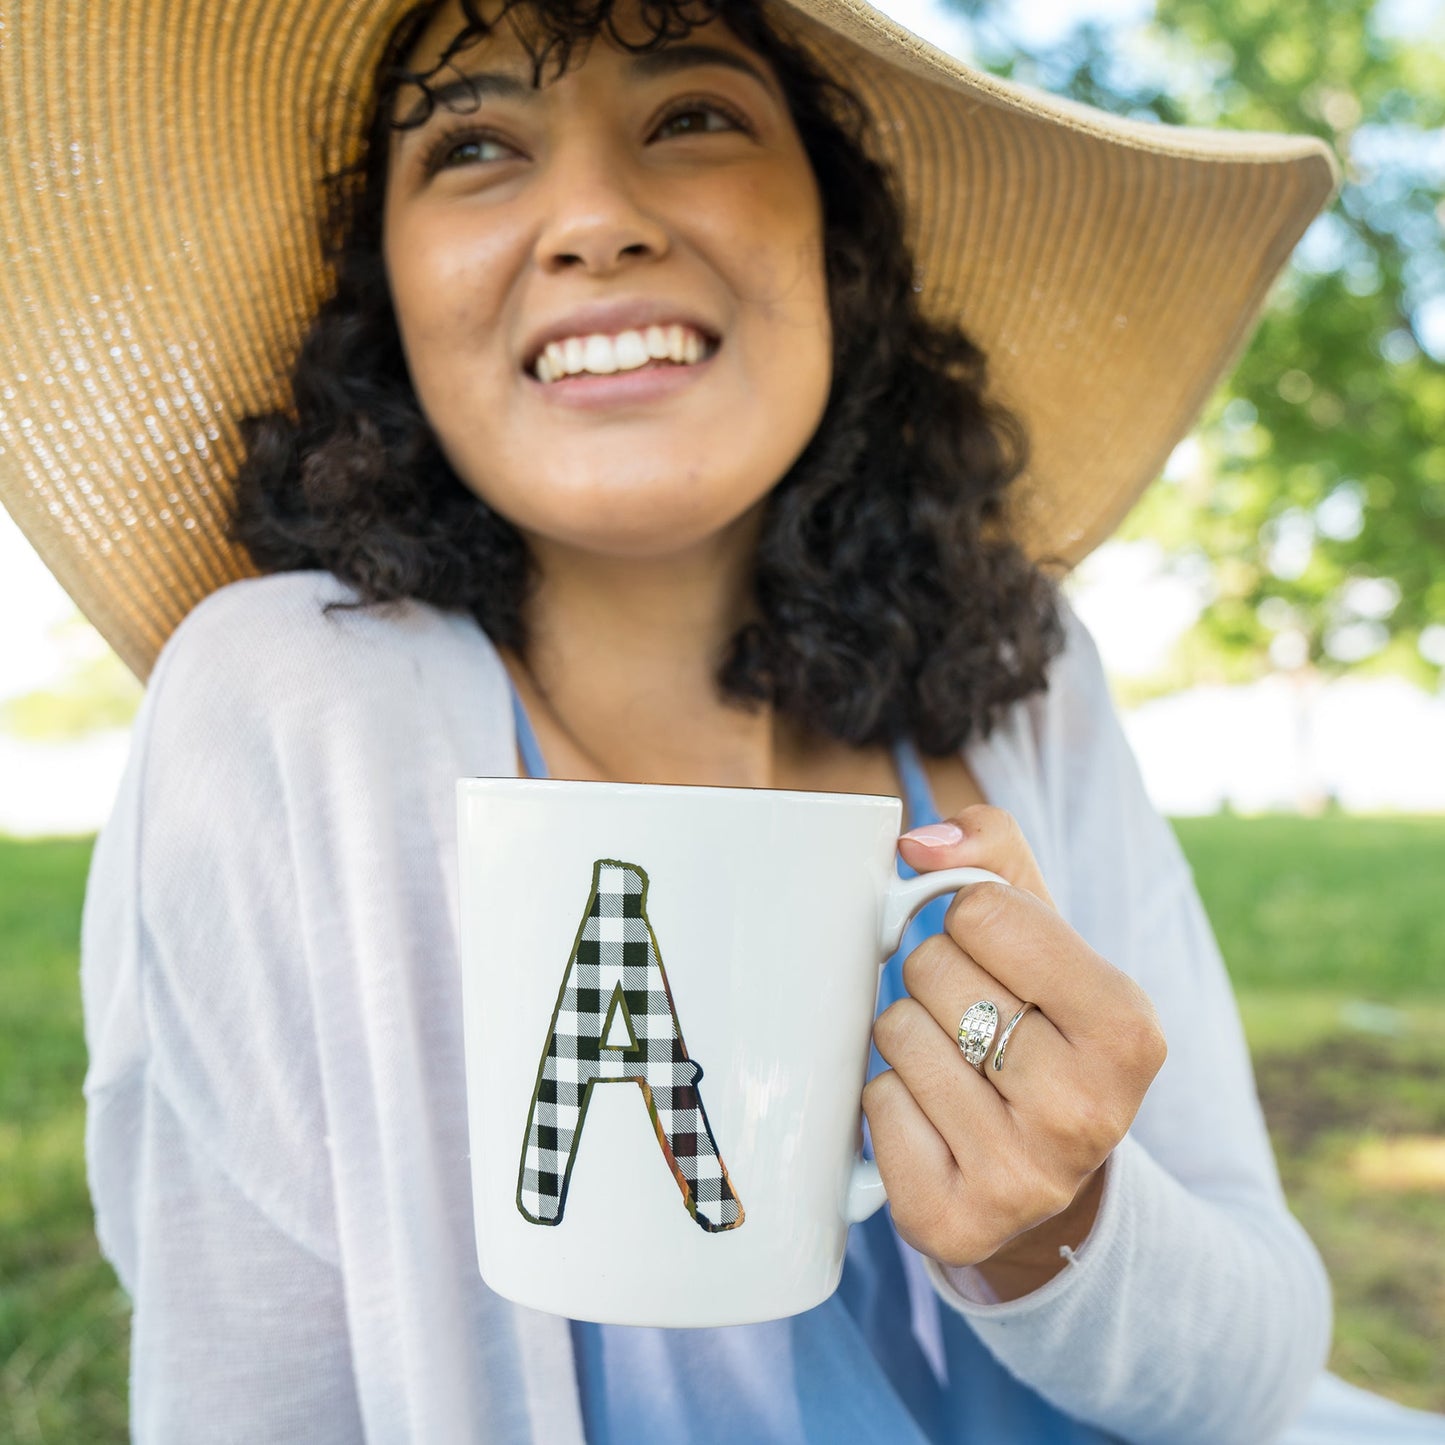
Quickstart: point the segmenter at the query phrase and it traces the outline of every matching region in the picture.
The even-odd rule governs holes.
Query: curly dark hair
[[[493,25],[519,3],[538,24],[525,38],[536,88],[549,55],[565,74],[575,42],[589,43],[604,26],[615,44],[638,54],[716,17],[776,71],[823,196],[826,276],[833,329],[833,381],[823,417],[805,448],[765,499],[752,577],[755,616],[731,636],[716,676],[722,695],[748,709],[762,699],[809,731],[861,748],[907,734],[929,756],[955,752],[979,730],[986,738],[1004,707],[1047,686],[1046,667],[1065,642],[1056,581],[1010,537],[1007,488],[1027,462],[1027,434],[1018,416],[985,398],[986,357],[962,330],[923,318],[894,173],[869,152],[874,120],[863,101],[769,23],[760,0],[640,0],[648,39],[628,43],[613,28],[613,0],[506,0]],[[301,342],[292,374],[294,409],[242,418],[245,459],[237,479],[229,534],[265,573],[320,567],[353,586],[365,607],[408,597],[471,613],[491,639],[527,657],[524,605],[537,574],[523,536],[458,478],[441,450],[409,381],[383,262],[381,221],[394,97],[403,86],[419,88],[432,110],[428,81],[457,50],[490,31],[473,0],[461,0],[465,23],[429,72],[408,70],[403,63],[444,0],[423,0],[396,22],[375,70],[359,158],[327,173],[323,249],[336,283]]]

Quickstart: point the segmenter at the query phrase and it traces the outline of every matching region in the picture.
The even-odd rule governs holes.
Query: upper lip
[[[650,325],[682,324],[697,329],[709,343],[719,340],[718,332],[689,308],[660,299],[633,298],[601,302],[581,307],[538,329],[528,341],[523,360],[524,370],[531,372],[536,360],[549,342],[597,333],[613,334],[626,330],[641,330]]]

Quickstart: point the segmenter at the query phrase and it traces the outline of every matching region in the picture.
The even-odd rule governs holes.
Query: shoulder
[[[1081,709],[1095,715],[1103,714],[1113,717],[1115,710],[1100,649],[1093,634],[1066,592],[1060,591],[1056,595],[1064,639],[1062,648],[1051,661],[1048,671],[1048,689],[1043,699],[1053,710],[1077,715]]]
[[[1043,777],[1050,789],[1068,799],[1072,811],[1086,801],[1109,812],[1122,787],[1141,791],[1137,765],[1116,704],[1098,643],[1076,606],[1062,592],[1057,595],[1065,642],[1048,666],[1046,687],[1026,700],[1030,741]]]
[[[148,702],[154,710],[186,720],[200,713],[233,726],[258,719],[315,727],[325,718],[340,728],[366,720],[403,722],[429,710],[440,715],[468,708],[481,720],[496,719],[507,696],[505,670],[491,640],[470,613],[446,611],[414,598],[363,606],[359,592],[327,571],[303,570],[241,579],[214,591],[194,607],[165,642],[148,683]]]
[[[228,584],[209,594],[188,613],[162,647],[153,675],[158,683],[166,673],[210,668],[242,682],[256,684],[285,675],[297,681],[363,664],[374,667],[424,658],[429,651],[461,648],[470,651],[482,665],[501,666],[490,640],[470,615],[445,611],[412,597],[379,604],[364,604],[355,588],[324,570],[303,570],[245,578]]]
[[[1046,783],[1060,783],[1059,761],[1079,762],[1082,754],[1102,745],[1108,751],[1116,746],[1119,723],[1101,654],[1092,632],[1065,592],[1056,588],[1054,596],[1062,632],[1062,644],[1044,665],[1043,683],[997,716],[995,734],[990,735],[992,747],[1006,752],[1029,771],[1038,771]]]
[[[231,831],[236,837],[269,835],[279,848],[287,831],[343,846],[342,831],[385,828],[424,809],[427,828],[442,827],[457,776],[506,774],[515,770],[510,693],[497,650],[474,618],[414,600],[327,613],[326,603],[359,601],[353,589],[328,573],[309,570],[245,579],[215,591],[193,609],[166,642],[152,673],[131,743],[138,777],[135,802],[144,812],[146,834]]]
[[[1065,639],[1047,666],[1045,686],[1014,705],[979,756],[987,774],[1010,799],[1062,913],[1107,956],[1125,952],[1114,931],[1134,916],[1146,893],[1176,890],[1188,871],[1173,831],[1154,805],[1113,695],[1099,645],[1077,606],[1060,591],[1057,604]]]

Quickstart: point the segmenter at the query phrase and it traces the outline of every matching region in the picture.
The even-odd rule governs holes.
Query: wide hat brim
[[[322,171],[356,154],[364,96],[383,41],[407,0],[258,0],[219,6],[195,0],[0,0],[0,92],[6,107],[0,153],[0,499],[79,608],[142,681],[173,628],[204,595],[257,569],[222,534],[240,451],[238,417],[287,404],[295,347],[329,286],[316,227]],[[1185,434],[1250,337],[1273,280],[1340,180],[1334,154],[1316,137],[1181,128],[1123,119],[973,70],[858,0],[779,0],[778,18],[869,103],[880,123],[875,150],[898,170],[926,313],[962,324],[990,357],[993,394],[1019,412],[1031,433],[1031,465],[1015,486],[1017,535],[1031,556],[1074,565],[1113,530]]]

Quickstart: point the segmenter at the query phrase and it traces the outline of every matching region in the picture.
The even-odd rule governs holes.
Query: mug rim
[[[848,805],[864,802],[901,803],[899,794],[876,794],[814,790],[779,789],[746,785],[717,785],[638,783],[607,780],[542,778],[508,775],[467,775],[456,778],[456,789],[459,794],[474,791],[470,784],[516,784],[520,788],[540,788],[559,787],[614,790],[635,793],[665,793],[670,796],[685,793],[709,795],[747,793],[765,794],[771,797],[840,803]]]

